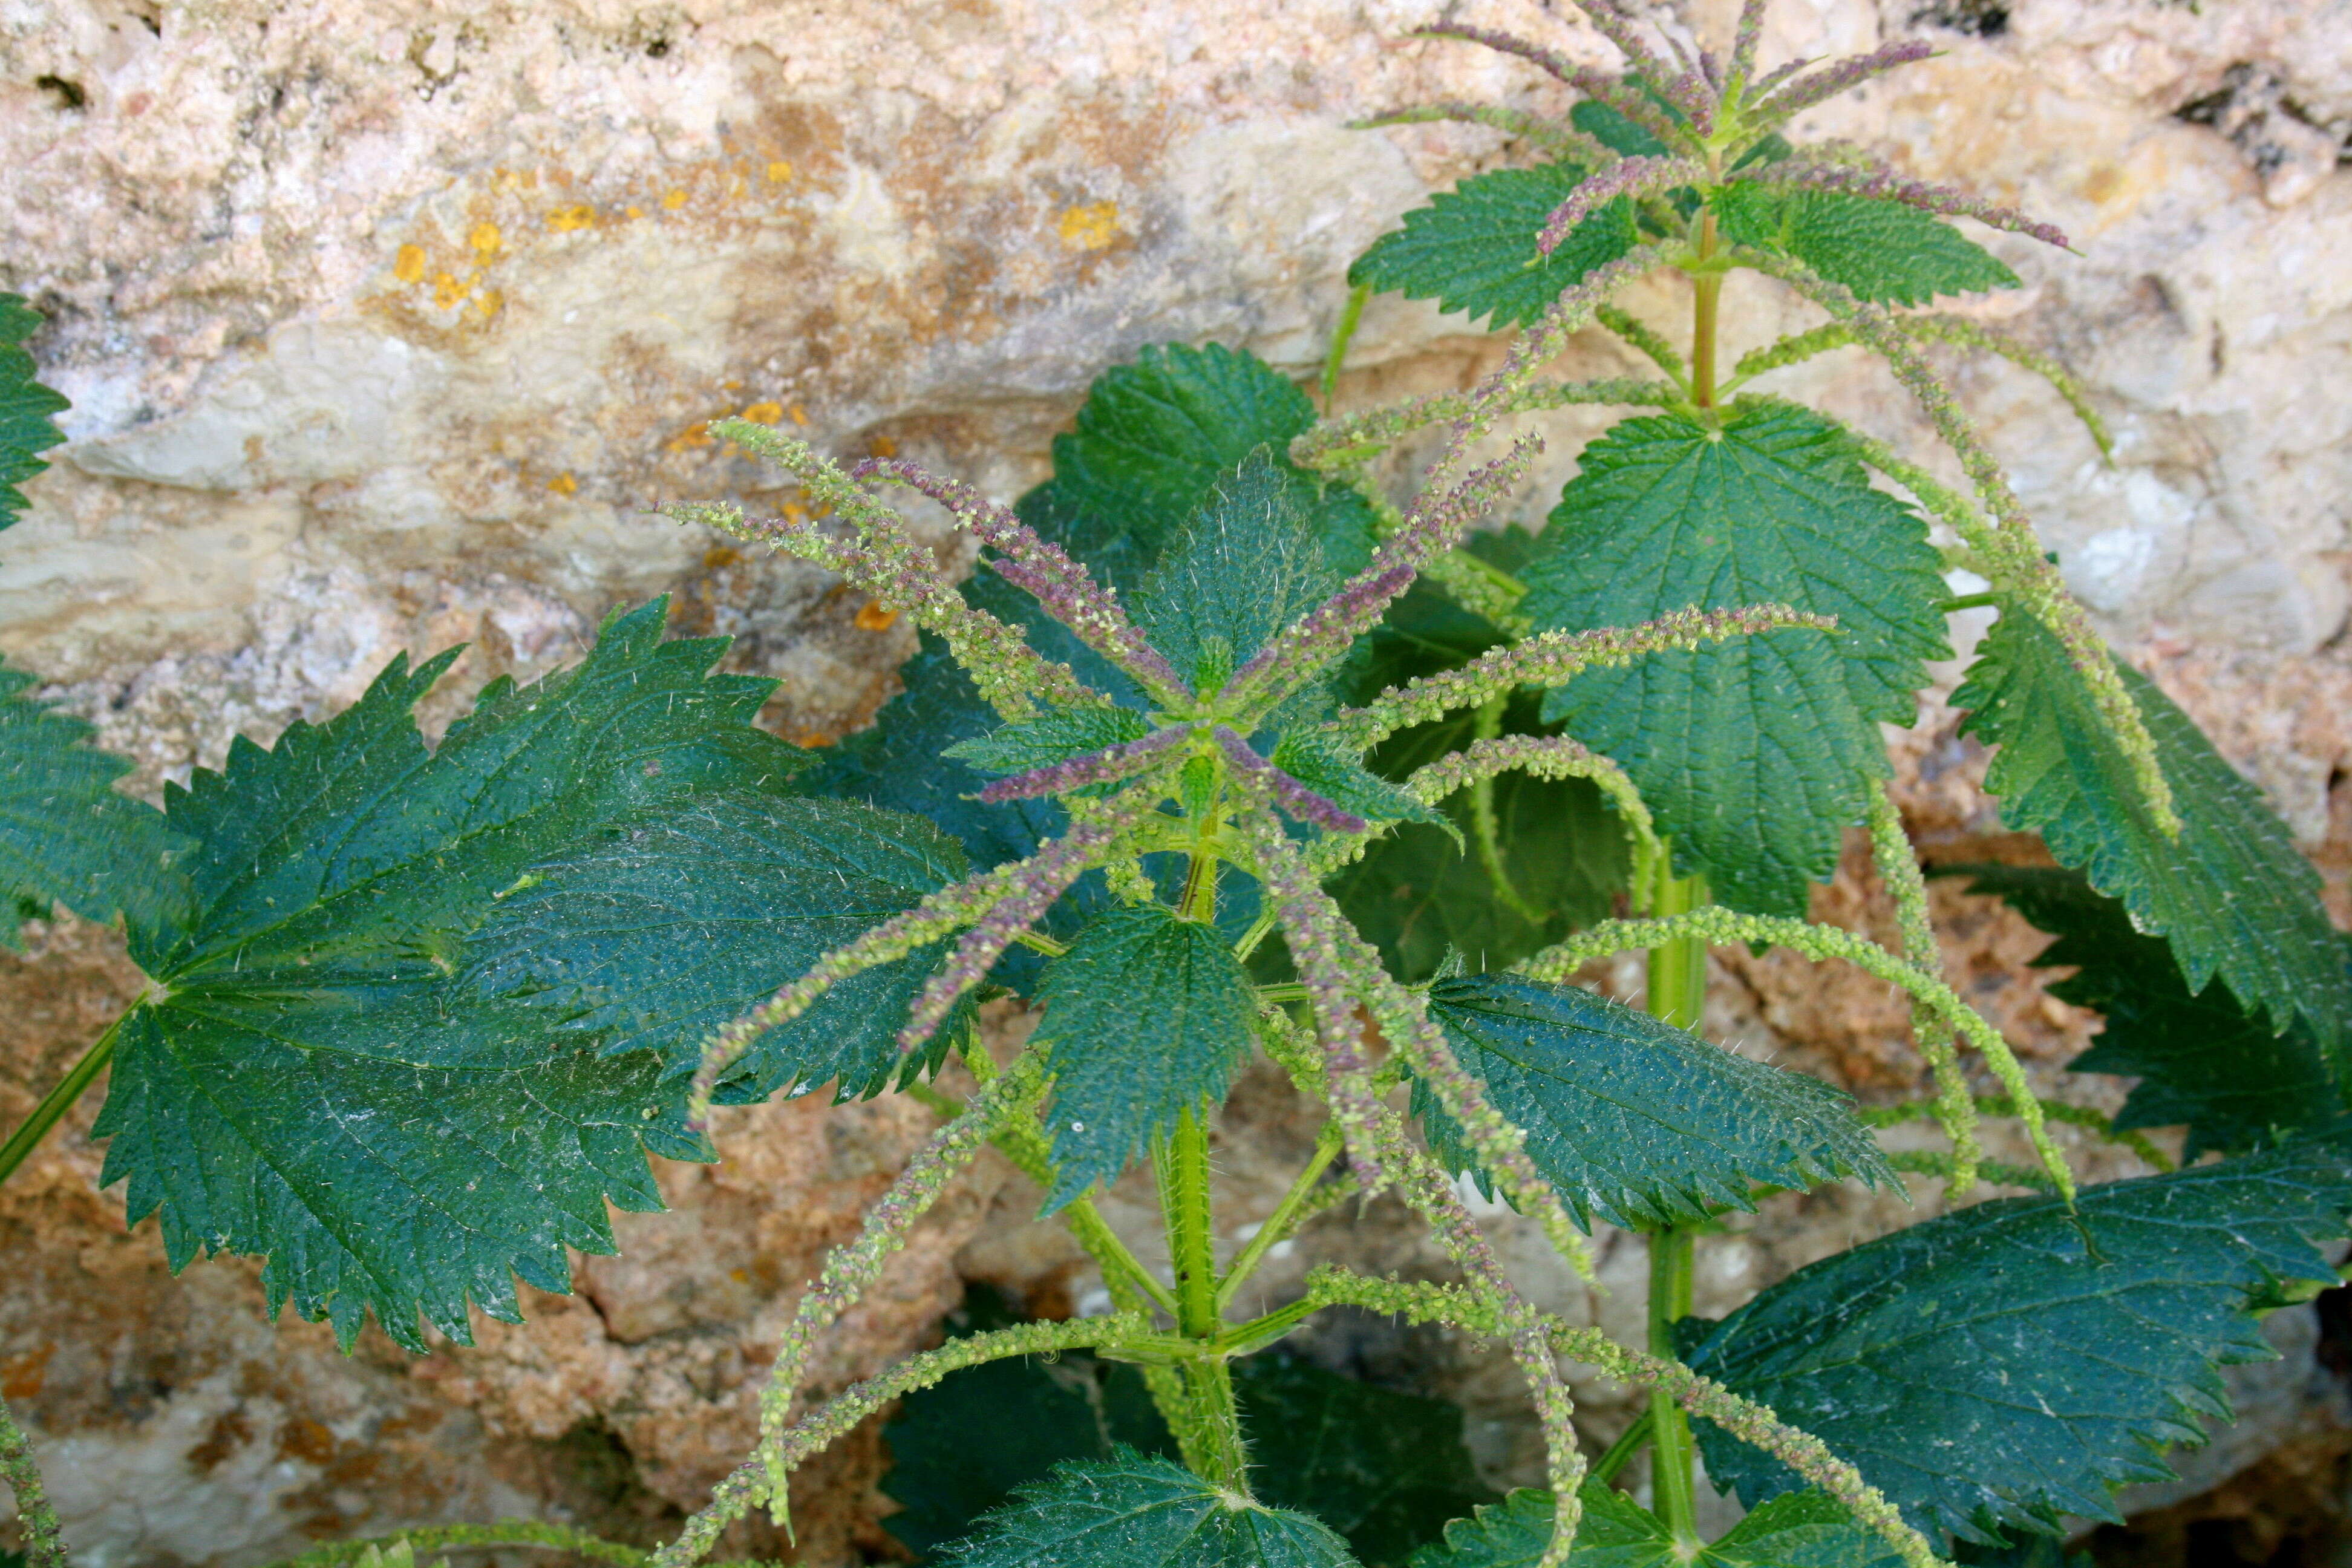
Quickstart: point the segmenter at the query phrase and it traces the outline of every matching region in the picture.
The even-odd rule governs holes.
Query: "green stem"
[[[1654,1509],[1682,1542],[1697,1543],[1692,1439],[1685,1411],[1668,1392],[1656,1388],[1650,1395]],[[1686,1229],[1667,1228],[1650,1235],[1649,1351],[1662,1360],[1679,1361],[1672,1324],[1691,1312],[1694,1251],[1692,1234]]]
[[[1370,285],[1359,285],[1351,290],[1336,328],[1320,379],[1320,390],[1327,417],[1349,344],[1359,326],[1361,315],[1371,291]]]
[[[1589,1477],[1591,1480],[1604,1484],[1612,1480],[1649,1440],[1652,1429],[1652,1415],[1645,1409],[1627,1429],[1591,1468]]]
[[[1685,1029],[1696,1029],[1703,1016],[1707,944],[1701,939],[1677,936],[1649,949],[1647,1008],[1654,1016]],[[1656,880],[1652,897],[1653,916],[1661,920],[1686,913],[1708,903],[1708,893],[1704,877],[1676,878],[1672,874],[1671,845],[1662,842],[1660,852],[1653,858]]]
[[[1195,1341],[1215,1340],[1223,1327],[1217,1300],[1207,1128],[1202,1117],[1188,1108],[1160,1146],[1155,1162],[1174,1282],[1179,1334]],[[1221,1357],[1189,1359],[1181,1369],[1186,1405],[1171,1422],[1187,1466],[1213,1484],[1247,1496],[1246,1455],[1227,1364]]]
[[[5,1182],[26,1158],[107,1065],[113,1051],[121,1019],[118,1018],[41,1101],[0,1149],[0,1182]]]
[[[1305,1206],[1321,1177],[1343,1147],[1343,1137],[1337,1120],[1326,1121],[1307,1163],[1255,1237],[1234,1258],[1215,1289],[1215,1307],[1221,1311],[1229,1308],[1235,1294],[1260,1264],[1270,1248],[1296,1226],[1300,1210]]]

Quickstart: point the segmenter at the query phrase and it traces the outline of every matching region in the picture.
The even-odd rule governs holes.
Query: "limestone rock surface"
[[[1518,62],[1404,34],[1441,12],[1426,0],[11,0],[0,12],[0,277],[52,317],[31,347],[76,406],[28,516],[0,541],[0,647],[139,763],[142,789],[352,700],[393,652],[473,644],[427,716],[442,724],[495,674],[536,675],[576,657],[610,608],[668,590],[678,631],[734,634],[733,665],[782,680],[767,719],[789,739],[823,745],[871,716],[912,638],[836,582],[645,515],[665,500],[726,495],[772,509],[791,496],[706,429],[726,414],[790,426],[845,454],[900,450],[1009,497],[1044,473],[1047,444],[1096,373],[1162,339],[1244,344],[1302,378],[1318,366],[1352,258],[1431,189],[1525,153],[1481,129],[1347,132],[1350,118],[1444,98],[1562,110],[1560,89]],[[1967,308],[2067,360],[2118,435],[2110,468],[2045,388],[1998,364],[1962,367],[1962,389],[2079,592],[2275,801],[2352,908],[2352,661],[2343,653],[2352,387],[2352,2],[2329,0],[1783,0],[1767,34],[1767,61],[1926,36],[1943,52],[1808,125],[2056,220],[2080,256],[1998,237],[2025,288]],[[82,1561],[98,1568],[226,1568],[419,1520],[534,1511],[650,1540],[742,1452],[765,1356],[801,1283],[923,1135],[929,1114],[902,1102],[828,1110],[807,1100],[742,1115],[722,1167],[666,1169],[670,1216],[620,1216],[623,1257],[581,1261],[577,1291],[413,1365],[373,1339],[347,1361],[317,1329],[261,1323],[251,1268],[210,1262],[170,1279],[149,1226],[127,1237],[81,1111],[0,1198],[0,1391],[35,1423]],[[827,1355],[833,1383],[924,1341],[963,1273],[1076,1307],[1088,1288],[1072,1259],[1022,1226],[1033,1199],[992,1165],[957,1191]],[[1894,1100],[1917,1086],[1898,1007],[1883,987],[1780,957],[1720,961],[1708,1022],[1717,1037]],[[0,969],[0,1122],[13,1123],[139,986],[112,938],[64,922]],[[1531,1440],[1507,1364],[1470,1349],[1355,1322],[1316,1342],[1326,1360],[1465,1399],[1490,1473],[1524,1479]],[[2041,942],[1997,907],[1939,890],[1952,963],[2051,1082],[2090,1029],[2022,967]],[[1707,1264],[1702,1310],[1933,1205],[1915,1208],[1845,1194],[1780,1201]],[[1366,313],[1341,403],[1467,384],[1496,351],[1459,319],[1385,299]],[[1949,712],[1933,707],[1898,743],[1911,823],[1947,858],[2011,851]],[[869,1487],[883,1460],[869,1431],[803,1478],[802,1560],[828,1564],[887,1554]],[[1304,1146],[1296,1105],[1254,1079],[1237,1101],[1223,1166],[1238,1221]],[[1878,372],[1832,355],[1772,383],[1906,444],[1925,430]],[[1558,1304],[1632,1331],[1642,1308],[1631,1247],[1602,1246],[1609,1296],[1590,1300],[1496,1215],[1497,1240]],[[1474,0],[1445,14],[1537,35],[1603,67],[1608,46],[1539,0]],[[1298,1253],[1426,1268],[1410,1227],[1378,1214],[1344,1237],[1327,1219]],[[1737,350],[1810,319],[1759,282],[1737,283],[1727,321]],[[1856,855],[1819,910],[1863,927],[1890,921]],[[1561,438],[1517,505],[1535,522],[1574,463]],[[1619,1394],[1580,1389],[1601,1438],[1627,1416]],[[1628,363],[1597,336],[1570,350],[1588,374]],[[1663,283],[1633,303],[1664,325],[1686,308]],[[1701,0],[1691,25],[1720,37],[1732,6]]]

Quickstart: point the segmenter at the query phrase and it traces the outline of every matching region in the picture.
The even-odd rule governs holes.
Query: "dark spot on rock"
[[[1929,26],[1981,37],[1998,37],[2007,34],[2010,21],[2009,7],[2000,0],[1934,0],[1913,10],[1908,20],[1913,26]]]
[[[86,106],[87,95],[83,87],[75,81],[52,74],[37,77],[35,83],[36,88],[56,94],[63,109],[79,111]]]

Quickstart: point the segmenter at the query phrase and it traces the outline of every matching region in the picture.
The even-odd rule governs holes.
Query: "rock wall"
[[[0,279],[53,318],[31,347],[74,403],[67,447],[0,547],[0,645],[142,764],[142,788],[351,700],[394,650],[474,645],[429,715],[443,722],[494,674],[534,675],[575,656],[610,607],[668,590],[678,630],[735,634],[734,665],[782,678],[769,718],[790,739],[822,745],[871,715],[909,634],[832,581],[644,515],[663,500],[724,493],[773,505],[772,480],[706,432],[722,414],[792,425],[845,452],[902,450],[1009,496],[1042,474],[1047,441],[1096,372],[1158,339],[1241,343],[1303,376],[1319,362],[1350,258],[1428,190],[1515,154],[1484,130],[1344,131],[1350,117],[1446,97],[1561,109],[1560,93],[1521,64],[1403,34],[1439,12],[1423,0],[956,0],[441,5],[424,0],[17,0],[0,14]],[[1964,367],[1961,384],[2075,584],[2106,625],[2271,792],[2328,874],[2340,917],[2352,847],[2344,495],[2352,491],[2352,181],[2337,172],[2352,121],[2352,5],[2344,0],[1783,0],[1768,34],[1767,60],[1929,36],[1941,56],[1814,118],[1927,178],[1961,182],[2055,219],[2080,256],[1998,240],[2027,287],[1975,308],[2073,363],[2119,436],[2108,468],[2046,390],[1999,365]],[[802,1101],[744,1115],[722,1168],[666,1170],[673,1216],[620,1216],[624,1258],[583,1262],[579,1292],[413,1365],[372,1339],[349,1361],[307,1326],[262,1324],[250,1268],[219,1262],[169,1279],[149,1226],[127,1237],[80,1114],[0,1197],[0,1390],[36,1424],[82,1559],[99,1568],[243,1563],[412,1521],[528,1510],[654,1535],[741,1449],[762,1357],[799,1281],[920,1137],[926,1117],[900,1103],[828,1112]],[[950,1202],[837,1349],[833,1381],[919,1341],[963,1273],[1072,1300],[1088,1287],[992,1166]],[[1721,963],[1710,1026],[1890,1098],[1916,1080],[1884,988],[1783,958]],[[109,935],[66,923],[0,965],[0,1122],[13,1122],[139,984]],[[1481,1456],[1497,1479],[1525,1474],[1529,1437],[1506,1368],[1468,1348],[1343,1322],[1316,1342],[1327,1359],[1470,1399]],[[2021,968],[2039,940],[1985,903],[1943,893],[1955,963],[2048,1075],[2082,1046],[2088,1026]],[[1465,384],[1494,348],[1432,309],[1383,299],[1368,311],[1342,401]],[[1727,1300],[1906,1213],[1836,1194],[1782,1202],[1711,1260],[1706,1289]],[[1902,742],[1913,827],[1952,856],[2001,848],[1973,750],[1936,710]],[[806,1478],[803,1558],[835,1563],[884,1551],[866,1489],[880,1462],[869,1434]],[[1241,1218],[1300,1137],[1296,1106],[1255,1082],[1236,1107],[1224,1174]],[[1897,441],[1922,434],[1888,380],[1843,355],[1783,374],[1782,384]],[[1538,0],[1473,0],[1446,14],[1549,37],[1596,65],[1606,46]],[[1590,1304],[1496,1217],[1514,1255],[1562,1306],[1633,1322],[1642,1299],[1619,1247],[1606,1301]],[[1298,1249],[1424,1267],[1407,1230],[1380,1216]],[[1805,317],[1755,281],[1735,283],[1728,328],[1741,348]],[[1884,921],[1860,862],[1822,898],[1826,917]],[[1574,459],[1563,440],[1520,505],[1531,521]],[[1590,1387],[1595,1435],[1622,1418],[1611,1390]],[[1571,351],[1589,373],[1623,363],[1597,339]],[[1664,284],[1637,303],[1663,322],[1683,308]],[[1721,35],[1729,5],[1705,0],[1695,24]]]

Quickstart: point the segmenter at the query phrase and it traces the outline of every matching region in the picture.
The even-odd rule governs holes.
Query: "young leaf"
[[[609,829],[579,847],[533,863],[467,944],[464,980],[479,993],[524,1000],[557,1028],[595,1036],[608,1053],[648,1048],[662,1054],[672,1075],[690,1074],[710,1033],[804,973],[820,956],[964,876],[968,862],[956,843],[921,819],[848,803],[737,793],[704,795],[656,817]],[[724,1084],[722,1103],[760,1102],[782,1088],[836,1081],[838,1099],[874,1095],[937,1060],[899,1054],[895,1037],[945,948],[937,942],[891,964],[850,978],[791,1025],[760,1037]],[[942,1051],[953,1030],[934,1037]]]
[[[1303,1514],[1269,1508],[1216,1489],[1174,1463],[1121,1448],[1108,1461],[1072,1461],[1057,1466],[1052,1480],[1023,1489],[1017,1504],[988,1516],[979,1532],[952,1549],[947,1560],[958,1568],[1347,1568],[1354,1563],[1344,1542],[1320,1522]]]
[[[185,915],[191,893],[187,877],[175,864],[192,846],[168,829],[162,812],[113,790],[113,783],[131,769],[131,763],[89,744],[90,726],[25,695],[35,678],[0,664],[0,944],[16,947],[21,919],[58,902],[92,921],[110,922],[127,913],[132,922],[151,924]]]
[[[1487,974],[1436,983],[1429,993],[1429,1006],[1464,1067],[1483,1081],[1496,1109],[1527,1133],[1527,1152],[1583,1224],[1593,1215],[1631,1229],[1707,1219],[1717,1204],[1752,1211],[1752,1182],[1801,1189],[1844,1176],[1895,1186],[1869,1131],[1850,1112],[1848,1097],[1808,1076],[1752,1062],[1643,1014],[1574,986]],[[1469,1168],[1468,1157],[1425,1084],[1415,1080],[1414,1103],[1442,1158],[1456,1170]]]
[[[1938,559],[1917,516],[1870,485],[1844,435],[1827,419],[1794,405],[1758,401],[1734,405],[1717,425],[1684,412],[1627,419],[1586,448],[1528,569],[1525,611],[1541,630],[1635,626],[1673,609],[1777,603],[1838,617],[1837,634],[1800,628],[1646,658],[1624,668],[1590,671],[1548,696],[1544,714],[1626,768],[1675,848],[1679,869],[1706,871],[1722,903],[1749,911],[1802,916],[1808,883],[1833,873],[1845,826],[1860,818],[1870,781],[1889,772],[1878,723],[1910,724],[1926,661],[1946,654]]]
[[[1106,912],[1079,933],[1067,953],[1048,964],[1036,994],[1045,1014],[1032,1040],[1047,1050],[1055,1082],[1053,1160],[1057,1177],[1045,1205],[1050,1214],[1083,1194],[1097,1183],[1115,1181],[1147,1138],[1162,1131],[1183,1111],[1220,1102],[1253,1037],[1255,999],[1241,963],[1212,926],[1178,918],[1160,905],[1149,904]]]
[[[1349,270],[1350,285],[1436,300],[1445,311],[1491,317],[1493,330],[1537,322],[1555,300],[1591,271],[1626,256],[1639,242],[1631,201],[1622,197],[1611,201],[1578,226],[1548,258],[1537,242],[1550,215],[1589,173],[1576,163],[1556,163],[1528,169],[1503,169],[1471,177],[1406,215],[1403,227],[1382,236]]]
[[[1892,1568],[1902,1561],[1879,1538],[1857,1527],[1841,1505],[1819,1492],[1808,1491],[1780,1497],[1755,1510],[1723,1537],[1692,1553],[1678,1542],[1663,1520],[1602,1483],[1589,1480],[1579,1492],[1584,1513],[1569,1562],[1570,1568]],[[1410,1568],[1536,1568],[1553,1533],[1552,1494],[1525,1488],[1512,1492],[1507,1501],[1448,1526],[1445,1545],[1424,1548],[1412,1558]]]
[[[1370,505],[1349,488],[1325,484],[1287,461],[1288,443],[1315,424],[1315,408],[1303,392],[1251,353],[1213,346],[1160,345],[1144,348],[1134,365],[1115,367],[1096,379],[1071,431],[1053,442],[1054,477],[1017,502],[1018,514],[1123,593],[1140,584],[1170,536],[1255,449],[1267,447],[1290,500],[1309,519],[1333,574],[1349,574],[1368,563],[1376,534]]]
[[[1463,1440],[1464,1412],[1454,1405],[1362,1383],[1276,1352],[1238,1363],[1234,1373],[1257,1490],[1271,1503],[1312,1515],[1342,1534],[1367,1568],[1402,1568],[1414,1549],[1438,1537],[1446,1521],[1496,1497],[1479,1479]]]
[[[1969,731],[1997,747],[1986,781],[2011,826],[2039,832],[2061,863],[2084,871],[2094,889],[2123,901],[2137,930],[2167,939],[2191,991],[2201,993],[2217,973],[2239,1000],[2267,1010],[2276,1029],[2301,1016],[2330,1058],[2343,1064],[2352,1048],[2352,980],[2319,896],[2319,879],[2256,788],[2238,774],[2157,685],[2125,663],[2116,666],[2155,742],[2158,763],[2172,790],[2183,831],[2171,839],[2151,820],[2127,756],[2100,720],[2091,694],[2056,638],[2030,615],[2009,607],[1988,634],[1954,704],[1969,710]]]
[[[2021,286],[2012,270],[1940,218],[1901,203],[1832,192],[1778,187],[1758,182],[1737,182],[1719,189],[1710,201],[1726,238],[1733,242],[1787,254],[1819,276],[1842,285],[1864,300],[1906,306],[1927,305],[1938,295],[1958,295]]]
[[[2123,1482],[2169,1479],[2156,1455],[2163,1445],[2203,1440],[2197,1417],[2229,1418],[2219,1364],[2272,1358],[2252,1314],[2284,1280],[2335,1284],[2336,1272],[2313,1243],[2343,1237],[2352,1201],[2352,1153],[2341,1142],[2313,1141],[2219,1164],[2082,1189],[2075,1215],[2057,1197],[1990,1201],[1917,1225],[1799,1270],[1716,1325],[1695,1321],[1691,1367],[1765,1405],[1854,1465],[1922,1530],[1977,1539],[2003,1528],[2057,1534],[2062,1513],[2113,1520],[2110,1489]],[[1709,1473],[1756,1504],[1799,1483],[1779,1462],[1700,1424]]]
[[[1138,593],[1135,617],[1152,643],[1200,691],[1213,691],[1286,626],[1328,596],[1340,580],[1326,561],[1311,515],[1292,481],[1263,447],[1247,455],[1236,473],[1219,481],[1167,546]]]
[[[51,416],[70,405],[66,398],[37,381],[35,363],[20,344],[46,319],[19,296],[0,291],[0,530],[11,526],[28,501],[16,486],[48,467],[35,455],[65,440]]]
[[[613,619],[587,661],[526,689],[495,682],[436,751],[426,751],[410,712],[450,656],[413,669],[396,658],[355,707],[320,727],[297,723],[268,751],[239,740],[223,774],[199,771],[188,789],[166,792],[170,825],[202,840],[188,862],[195,914],[131,931],[133,958],[162,987],[126,1017],[98,1134],[111,1137],[104,1180],[130,1177],[132,1219],[160,1208],[169,1259],[176,1269],[204,1249],[269,1255],[263,1279],[274,1308],[290,1298],[303,1317],[330,1316],[347,1344],[371,1308],[394,1340],[421,1351],[417,1314],[463,1342],[468,1300],[497,1316],[514,1312],[510,1271],[546,1289],[567,1288],[565,1248],[612,1249],[604,1203],[658,1207],[640,1146],[690,1159],[704,1146],[679,1126],[683,1083],[665,1088],[663,1059],[650,1051],[602,1055],[593,1041],[552,1040],[545,1013],[474,992],[449,975],[464,933],[531,864],[639,816],[662,816],[700,792],[772,790],[803,756],[750,726],[769,683],[706,673],[719,644],[662,642],[663,603]]]
[[[1461,837],[1451,820],[1363,767],[1362,763],[1313,731],[1300,730],[1282,736],[1268,760],[1312,790],[1347,810],[1376,822],[1411,822],[1433,825],[1453,836],[1458,847]]]
[[[2077,966],[2076,973],[2048,987],[2060,999],[2101,1012],[2105,1023],[2093,1047],[2069,1063],[2069,1069],[2138,1079],[2114,1124],[2123,1130],[2187,1124],[2184,1161],[2193,1162],[2209,1150],[2235,1155],[2332,1122],[2347,1110],[2307,1024],[2300,1022],[2280,1036],[2217,979],[2192,994],[2165,942],[2136,931],[2123,904],[2095,892],[2079,872],[2043,868],[1982,866],[1947,869],[1973,876],[1970,891],[1997,894],[2037,927],[2060,938],[2033,962],[2040,967]]]
[[[1126,708],[1053,710],[1032,721],[1003,726],[978,738],[948,745],[942,752],[982,772],[999,775],[1012,775],[1064,762],[1115,745],[1141,739],[1152,731],[1150,722],[1140,714]]]

